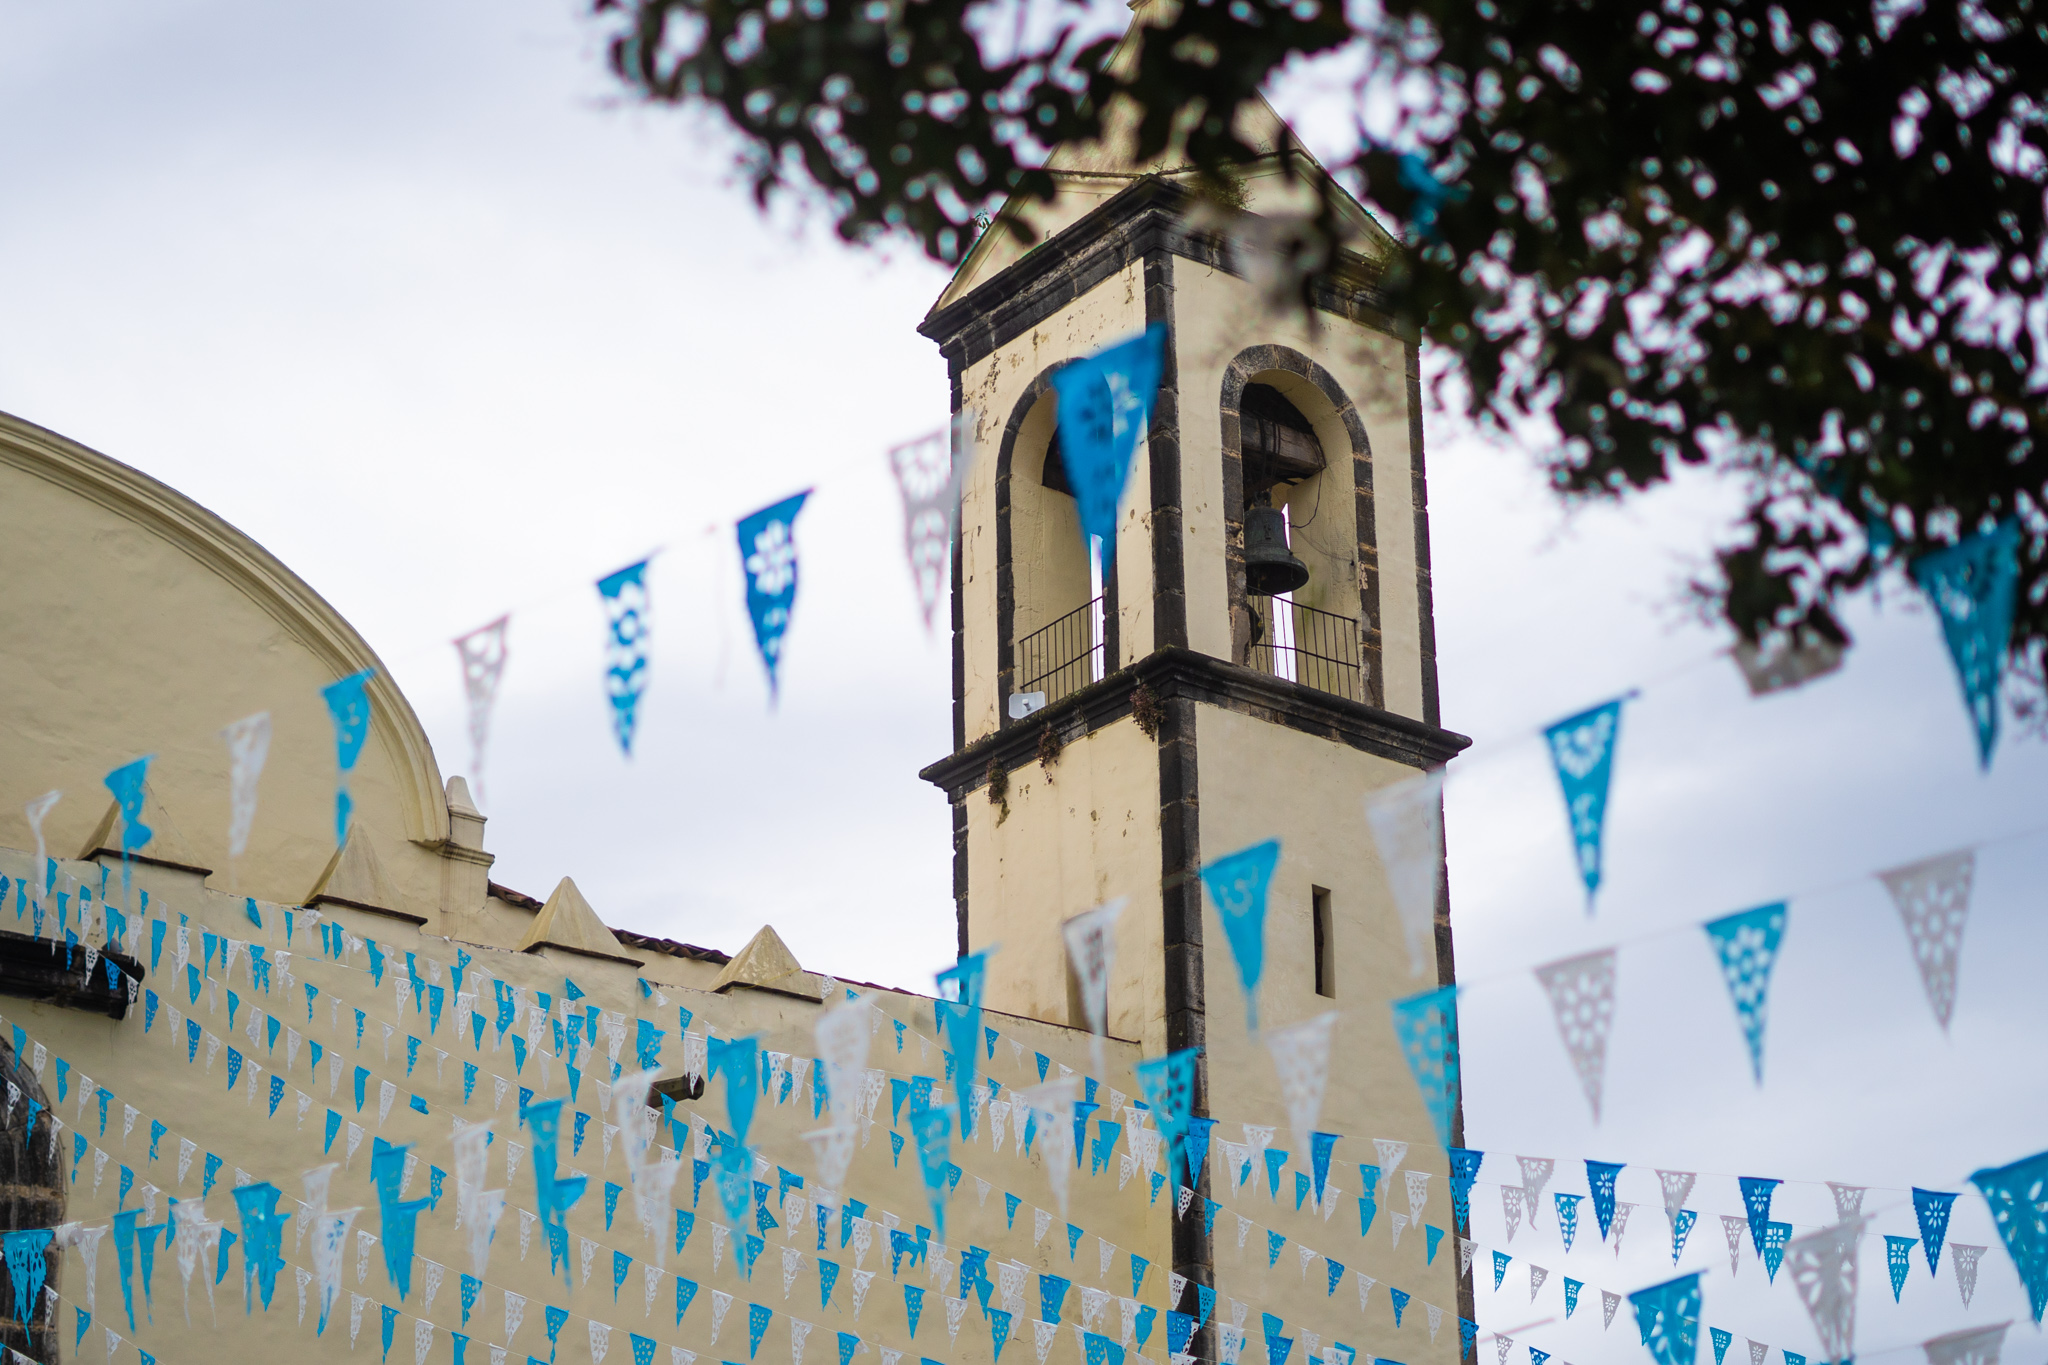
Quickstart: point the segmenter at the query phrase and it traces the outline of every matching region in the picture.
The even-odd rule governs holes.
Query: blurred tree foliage
[[[2037,691],[2048,624],[2048,291],[2043,189],[2048,170],[2048,17],[2034,0],[1881,0],[1863,4],[1545,0],[1361,0],[1347,16],[1328,0],[1154,0],[1123,51],[1060,0],[593,0],[617,75],[650,100],[715,105],[744,137],[758,194],[805,183],[822,188],[849,240],[905,231],[936,259],[955,263],[1004,197],[1050,198],[1049,146],[1101,136],[1114,110],[1140,163],[1161,157],[1215,188],[1256,155],[1230,115],[1294,63],[1340,72],[1359,151],[1323,175],[1304,159],[1283,158],[1316,185],[1323,211],[1291,227],[1289,261],[1302,298],[1325,267],[1345,186],[1401,220],[1411,248],[1386,283],[1396,307],[1455,362],[1443,393],[1491,426],[1540,439],[1556,489],[1568,495],[1622,495],[1658,484],[1682,464],[1707,464],[1744,481],[1749,510],[1701,590],[1745,639],[1842,638],[1836,604],[1883,569],[2011,519],[2022,528],[2014,650]]]

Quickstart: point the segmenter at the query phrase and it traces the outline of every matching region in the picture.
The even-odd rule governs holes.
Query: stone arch
[[[1250,642],[1250,608],[1245,590],[1244,555],[1245,502],[1239,403],[1247,383],[1281,376],[1294,382],[1279,387],[1317,426],[1340,425],[1350,450],[1358,584],[1356,603],[1361,628],[1364,700],[1373,707],[1384,707],[1384,682],[1381,663],[1380,579],[1375,531],[1372,451],[1362,419],[1348,394],[1328,370],[1304,354],[1282,345],[1266,344],[1244,348],[1225,366],[1219,397],[1224,497],[1224,542],[1227,602],[1230,614],[1233,662],[1244,663]],[[1324,441],[1326,458],[1334,462],[1342,453]]]
[[[998,695],[996,703],[998,729],[1011,725],[1006,701],[1017,684],[1015,657],[1017,608],[1012,533],[1012,470],[1022,434],[1038,405],[1052,396],[1051,375],[1067,362],[1062,361],[1041,371],[1020,396],[1005,424],[998,448],[995,479],[997,662]],[[1111,573],[1104,575],[1104,673],[1114,672],[1119,665],[1117,575]]]
[[[0,782],[0,823],[14,822],[16,847],[27,833],[17,812],[26,797],[53,787],[81,790],[125,757],[152,753],[151,792],[178,824],[190,856],[170,860],[189,869],[227,868],[227,756],[218,727],[258,710],[272,713],[274,736],[254,838],[238,865],[241,885],[257,896],[287,904],[302,899],[332,852],[334,742],[320,687],[369,668],[370,734],[351,782],[356,824],[376,837],[399,889],[425,906],[440,903],[441,873],[433,854],[451,838],[447,798],[428,736],[388,669],[360,634],[316,591],[249,536],[170,487],[62,436],[0,413],[0,468],[11,597],[0,612],[5,637],[37,648],[10,652],[3,705],[20,750]],[[64,801],[53,814],[49,837],[66,855],[77,852],[109,801]],[[30,721],[39,707],[70,718],[61,742]],[[89,623],[91,629],[43,629],[44,620]]]
[[[19,1065],[11,1040],[0,1040],[0,1076],[21,1093],[19,1102],[8,1104],[0,1118],[0,1232],[56,1227],[64,1221],[65,1199],[62,1167],[47,1097],[32,1069]],[[12,1272],[0,1263],[0,1344],[40,1361],[57,1361],[61,1354],[61,1319],[45,1313],[39,1292],[31,1302],[28,1323],[16,1319]],[[46,1285],[56,1288],[62,1252],[53,1245],[44,1254]],[[29,1129],[32,1113],[36,1131]]]

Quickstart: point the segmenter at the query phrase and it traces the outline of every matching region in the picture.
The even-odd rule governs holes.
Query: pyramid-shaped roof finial
[[[624,947],[599,917],[571,878],[565,876],[558,884],[517,946],[516,951],[529,952],[548,947],[636,964],[640,960],[628,956]]]
[[[165,812],[151,784],[144,782],[144,796],[140,820],[151,831],[148,841],[130,855],[136,860],[208,874],[212,871],[200,865],[197,856]],[[121,837],[123,822],[118,801],[110,800],[106,811],[79,854],[80,860],[90,860],[101,853],[119,858],[122,853]]]
[[[327,902],[402,918],[417,924],[425,924],[425,917],[406,910],[402,900],[386,875],[369,837],[361,824],[351,824],[345,843],[332,857],[304,903],[311,907]]]
[[[782,992],[813,1000],[819,999],[818,981],[803,969],[771,925],[764,925],[748,943],[725,967],[711,987],[714,992],[722,992],[740,984]]]

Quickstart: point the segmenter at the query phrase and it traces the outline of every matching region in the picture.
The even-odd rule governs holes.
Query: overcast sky
[[[731,949],[771,921],[807,966],[926,990],[953,948],[946,805],[914,772],[948,748],[947,648],[918,624],[883,450],[945,420],[944,364],[914,329],[944,277],[908,252],[851,252],[796,222],[764,223],[730,173],[727,146],[709,125],[623,106],[602,74],[597,35],[568,0],[363,0],[337,7],[222,0],[0,0],[0,405],[164,479],[264,542],[359,626],[414,701],[448,773],[471,768],[452,636],[512,609],[511,655],[486,782],[496,879],[537,896],[571,874],[610,923]],[[1558,1157],[1557,1189],[1584,1190],[1582,1157],[1629,1160],[1621,1197],[1643,1203],[1617,1260],[1588,1227],[1567,1259],[1550,1212],[1516,1238],[1503,1292],[1475,1265],[1480,1317],[1490,1330],[1558,1316],[1562,1275],[1589,1282],[1579,1316],[1519,1335],[1566,1360],[1640,1361],[1626,1314],[1603,1335],[1594,1286],[1629,1291],[1672,1273],[1653,1167],[1702,1170],[1685,1267],[1708,1269],[1706,1322],[1773,1345],[1819,1350],[1785,1276],[1768,1292],[1749,1252],[1731,1285],[1718,1214],[1740,1212],[1735,1174],[1785,1177],[1777,1213],[1805,1230],[1833,1219],[1825,1179],[1870,1186],[1877,1231],[1912,1235],[1907,1186],[1957,1190],[1970,1171],[2046,1148],[2042,746],[2012,741],[1982,776],[1935,622],[1898,586],[1855,610],[1858,644],[1843,675],[1755,703],[1677,591],[1729,510],[1725,492],[1693,484],[1627,509],[1561,514],[1521,454],[1457,440],[1434,423],[1429,451],[1444,723],[1478,739],[1447,791],[1471,1145],[1491,1151],[1483,1181],[1513,1179],[1515,1153]],[[1607,883],[1590,917],[1573,873],[1557,789],[1535,734],[1544,722],[1632,688],[1615,771]],[[1871,871],[1983,842],[1952,1028],[1933,1023],[1897,918]],[[798,531],[804,568],[780,708],[771,712],[741,607],[732,520],[813,485]],[[1995,1244],[1965,1312],[1946,1256],[1938,1284],[1917,1261],[1904,1306],[1892,1306],[1876,1241],[1865,1243],[1860,1344],[1866,1358],[1954,1327],[2025,1316],[2019,1281]],[[653,549],[654,668],[637,759],[623,762],[607,737],[594,578]],[[1592,1124],[1529,967],[1616,942],[1624,946],[1604,1123]],[[1795,896],[1773,994],[1765,1085],[1756,1087],[1699,921]],[[1996,1244],[1980,1201],[1965,1197],[1951,1236]],[[1480,1246],[1503,1244],[1498,1190],[1477,1195]],[[2041,1361],[2041,1337],[2022,1323],[2007,1358]],[[1525,1257],[1553,1272],[1532,1308]]]

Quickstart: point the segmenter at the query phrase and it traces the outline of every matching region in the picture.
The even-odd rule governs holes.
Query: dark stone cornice
[[[126,989],[110,986],[104,962],[111,962],[123,978],[138,982],[145,976],[141,963],[125,954],[103,950],[91,971],[85,966],[85,949],[10,931],[0,931],[0,994],[77,1009],[118,1020],[125,1019],[130,1004]]]
[[[955,374],[1037,325],[1125,266],[1160,249],[1241,278],[1223,234],[1188,227],[1187,216],[1197,197],[1182,185],[1155,175],[1138,180],[1071,224],[1034,246],[1019,260],[945,307],[933,310],[917,330],[940,346]],[[1393,304],[1381,285],[1379,265],[1354,253],[1347,253],[1339,276],[1318,282],[1316,307],[1347,318],[1368,318],[1393,331]]]
[[[1005,773],[1036,760],[1042,731],[1050,725],[1062,745],[1132,714],[1132,692],[1142,681],[1161,702],[1184,699],[1228,709],[1420,769],[1444,763],[1471,745],[1468,737],[1400,715],[1186,649],[1168,647],[1074,693],[1024,721],[1002,728],[919,772],[956,802],[986,782],[992,762]]]

